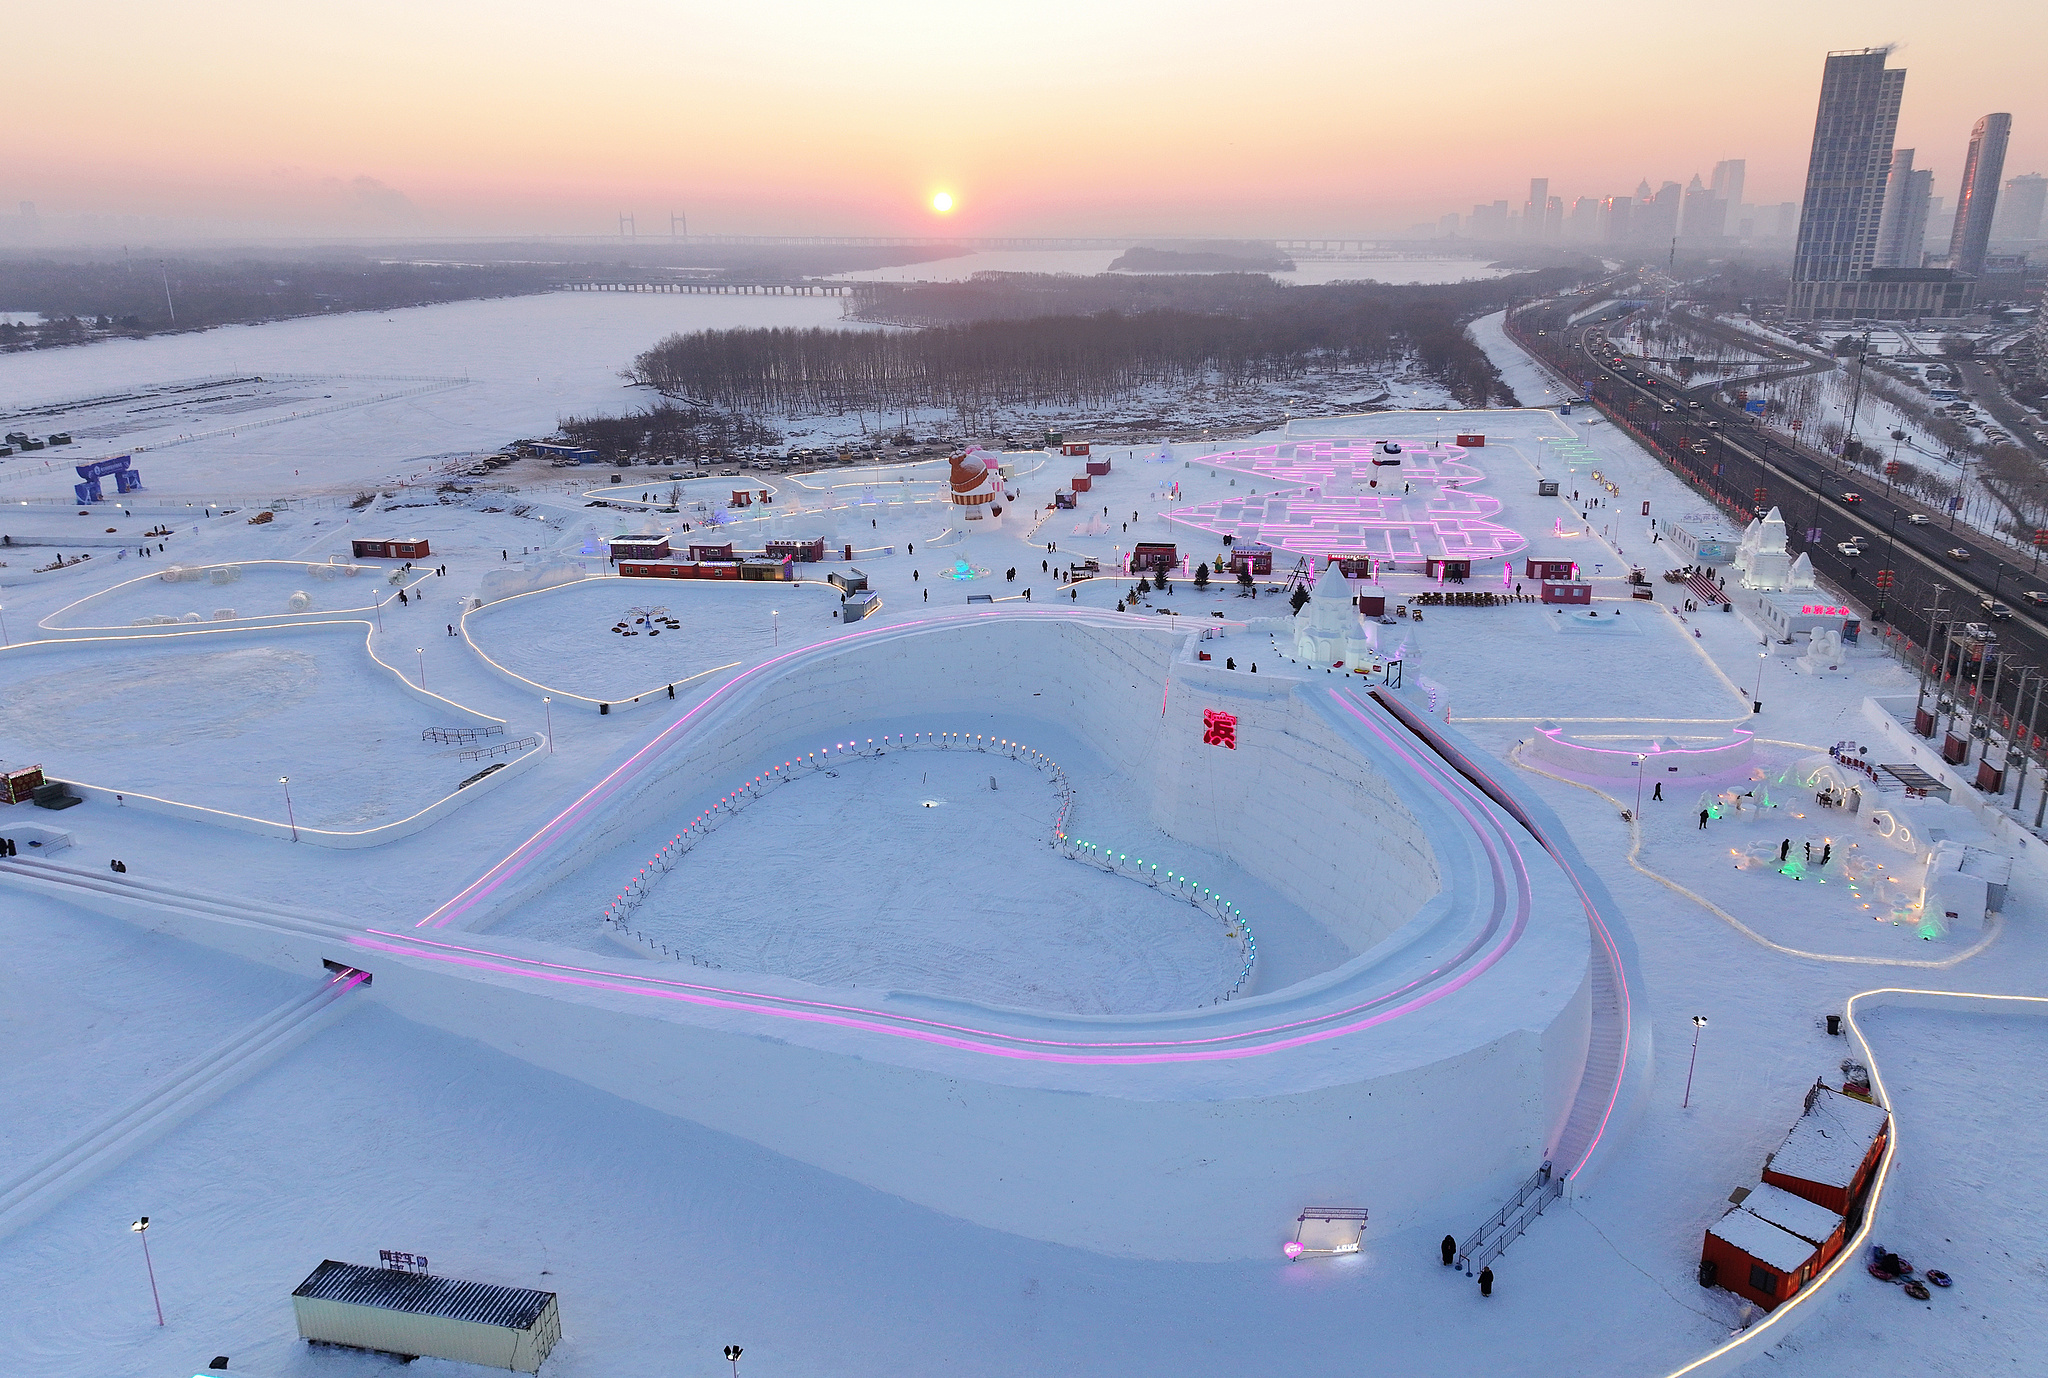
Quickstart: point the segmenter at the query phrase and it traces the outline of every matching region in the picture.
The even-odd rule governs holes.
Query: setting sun
[[[931,203],[932,208],[935,212],[943,214],[952,211],[954,204],[954,199],[948,192],[939,192],[933,196]]]

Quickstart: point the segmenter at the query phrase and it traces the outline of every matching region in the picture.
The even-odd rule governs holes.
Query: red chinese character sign
[[[1217,710],[1205,709],[1203,713],[1203,742],[1208,745],[1236,749],[1237,716]]]

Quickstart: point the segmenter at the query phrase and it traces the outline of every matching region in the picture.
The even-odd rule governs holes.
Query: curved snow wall
[[[404,1016],[984,1228],[1115,1255],[1180,1260],[1275,1259],[1306,1204],[1356,1204],[1372,1211],[1368,1248],[1391,1233],[1480,1216],[1555,1147],[1585,1064],[1590,1019],[1587,921],[1570,879],[1492,803],[1347,685],[1230,673],[1182,658],[1184,641],[1111,614],[961,614],[858,631],[762,665],[713,695],[422,926],[381,923],[362,933],[285,929],[148,906],[131,918],[317,978],[323,957],[374,972],[367,994]],[[1287,988],[1199,1010],[1140,1016],[1070,1016],[602,954],[452,927],[517,902],[670,805],[754,771],[801,733],[843,741],[859,723],[918,707],[982,709],[1015,721],[1060,720],[1148,789],[1163,828],[1240,860],[1347,939],[1360,956]],[[1238,751],[1201,744],[1203,708],[1238,714]]]

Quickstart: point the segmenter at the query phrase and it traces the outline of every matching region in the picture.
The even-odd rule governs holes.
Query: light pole
[[[772,645],[779,646],[779,610],[771,610]]]
[[[737,1363],[743,1352],[742,1347],[735,1345],[727,1345],[724,1349],[724,1356],[732,1365],[733,1374],[735,1378],[737,1374]]]
[[[288,822],[291,829],[291,837],[294,842],[299,840],[297,835],[293,807],[288,785],[288,776],[280,775],[279,780],[284,792],[288,815]]]
[[[426,687],[425,683],[424,666],[424,655],[423,648],[416,648],[416,653],[419,658],[419,664],[420,686],[424,692]]]
[[[1638,755],[1635,762],[1638,773],[1638,789],[1636,798],[1635,817],[1639,824],[1642,805],[1643,771],[1646,761],[1646,756]]]
[[[1753,714],[1760,713],[1761,709],[1760,694],[1761,677],[1765,663],[1768,658],[1768,650],[1759,652],[1759,665],[1756,680],[1756,684],[1752,694],[1752,708]]]
[[[146,1233],[150,1224],[150,1217],[144,1216],[135,1221],[130,1229],[141,1237],[158,1325],[162,1327],[165,1323],[161,1307],[160,1297],[154,1277],[153,1264],[150,1256]]]
[[[1693,1042],[1685,1093],[1681,1108],[1689,1108],[1689,1094],[1697,1059],[1697,1051],[1701,1032],[1707,1026],[1707,1018],[1702,1015],[1696,1015],[1691,1018],[1695,1026],[1695,1036]]]
[[[549,749],[549,754],[554,754],[554,744],[552,730],[551,707],[551,696],[544,696],[544,710],[546,715]]]

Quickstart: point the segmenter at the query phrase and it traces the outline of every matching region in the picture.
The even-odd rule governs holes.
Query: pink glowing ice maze
[[[1371,558],[1376,564],[1421,570],[1430,559],[1482,561],[1508,558],[1529,544],[1521,533],[1488,519],[1500,511],[1499,500],[1467,491],[1486,477],[1466,460],[1466,448],[1451,444],[1402,445],[1399,454],[1386,453],[1380,440],[1301,441],[1232,450],[1208,457],[1206,464],[1252,479],[1244,496],[1169,511],[1169,520],[1216,535],[1314,557]]]

